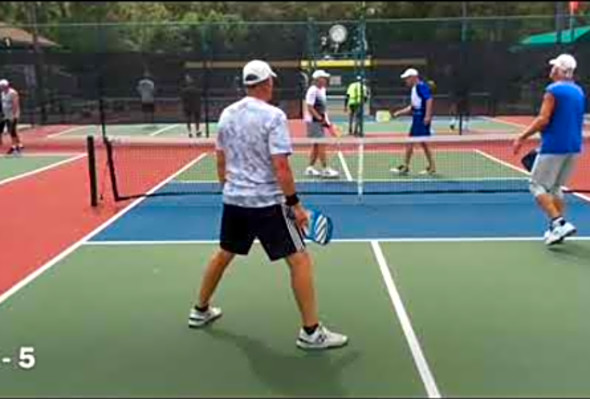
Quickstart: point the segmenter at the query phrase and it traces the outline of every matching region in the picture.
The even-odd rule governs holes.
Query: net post
[[[94,139],[93,135],[88,135],[86,140],[87,144],[88,168],[89,175],[90,193],[90,202],[92,207],[98,207],[98,197],[96,167],[96,161]]]
[[[104,142],[106,150],[107,156],[107,163],[109,171],[114,201],[119,201],[123,199],[119,194],[116,176],[114,164],[113,151],[112,144],[111,140],[105,137]]]
[[[363,138],[360,138],[358,148],[358,162],[357,185],[357,194],[359,201],[363,195],[363,183],[364,177],[363,179],[364,167],[364,143]]]

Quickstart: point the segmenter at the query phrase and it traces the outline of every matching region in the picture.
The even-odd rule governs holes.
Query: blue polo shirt
[[[586,100],[584,91],[579,85],[572,81],[558,81],[547,86],[546,91],[554,96],[555,100],[555,107],[549,123],[541,132],[541,154],[564,154],[577,153],[581,152],[585,108],[586,104]]]

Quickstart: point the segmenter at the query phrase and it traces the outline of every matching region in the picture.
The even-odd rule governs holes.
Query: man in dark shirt
[[[185,79],[185,85],[182,87],[180,95],[184,114],[187,126],[189,137],[193,138],[191,127],[191,123],[195,123],[195,133],[196,137],[201,137],[200,125],[201,113],[200,115],[201,105],[201,94],[194,82],[194,80],[188,74]]]

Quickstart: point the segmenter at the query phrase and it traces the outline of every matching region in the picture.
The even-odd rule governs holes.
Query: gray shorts
[[[530,190],[535,197],[548,193],[563,198],[562,186],[565,185],[573,170],[577,156],[577,154],[539,154],[534,163],[531,174],[530,185]]]
[[[324,138],[325,136],[324,128],[321,123],[313,122],[306,122],[307,136],[309,138]]]

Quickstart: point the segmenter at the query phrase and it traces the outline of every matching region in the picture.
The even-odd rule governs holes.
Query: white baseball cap
[[[331,77],[330,76],[330,74],[323,70],[316,70],[312,75],[312,79],[327,78]]]
[[[253,85],[264,81],[272,77],[278,77],[271,68],[267,62],[260,60],[252,60],[246,64],[243,68],[243,84],[247,86]]]
[[[549,64],[558,67],[559,69],[566,70],[575,70],[577,66],[577,62],[574,57],[568,54],[562,54],[557,57],[549,61]]]
[[[9,84],[8,80],[4,79],[0,80],[0,87],[10,86],[9,85]]]
[[[403,79],[414,76],[419,76],[419,74],[417,70],[413,68],[409,68],[404,71],[404,73],[399,76]]]

